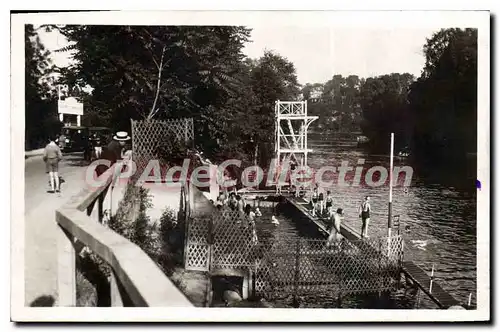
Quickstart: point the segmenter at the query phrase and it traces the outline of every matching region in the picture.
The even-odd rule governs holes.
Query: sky
[[[396,30],[368,29],[345,29],[322,27],[287,27],[267,28],[258,27],[253,29],[251,38],[255,41],[246,45],[244,52],[251,57],[258,57],[264,54],[265,49],[274,50],[294,63],[300,83],[324,83],[337,73],[344,76],[353,75],[368,77],[398,72],[400,73],[407,72],[419,77],[425,62],[423,47],[427,38],[431,37],[435,30],[427,29],[400,29]]]
[[[357,75],[361,77],[367,77],[393,73],[401,73],[408,72],[416,77],[420,76],[425,60],[423,53],[423,46],[428,38],[436,31],[431,29],[364,29],[319,27],[289,26],[254,27],[251,36],[252,42],[246,44],[243,51],[248,57],[257,58],[263,55],[265,50],[273,50],[294,63],[300,84],[313,83],[323,83],[329,80],[334,74],[346,75]],[[66,46],[68,42],[57,32],[47,33],[39,31],[40,39],[49,50],[53,50]],[[66,53],[52,53],[54,63],[60,66],[65,66],[69,63]]]

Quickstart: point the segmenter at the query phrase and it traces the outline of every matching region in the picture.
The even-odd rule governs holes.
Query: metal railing
[[[111,195],[113,191],[114,166],[101,175],[99,179],[102,184],[99,188],[85,188],[64,205],[56,211],[56,221],[58,225],[58,300],[59,306],[76,306],[76,258],[85,247],[108,264],[111,270],[110,283],[111,306],[183,306],[192,307],[193,305],[163,272],[157,264],[139,247],[103,224],[103,204],[107,194]]]

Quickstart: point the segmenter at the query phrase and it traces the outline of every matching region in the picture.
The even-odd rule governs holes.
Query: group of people
[[[253,211],[251,205],[245,202],[244,198],[239,194],[235,191],[233,191],[228,194],[222,190],[218,196],[216,200],[215,204],[218,209],[222,209],[224,206],[228,206],[231,210],[239,212],[240,219],[246,217],[251,224],[255,224],[256,217],[261,217],[262,213],[258,207]]]
[[[59,174],[59,164],[63,157],[61,146],[64,147],[65,141],[64,135],[49,137],[49,141],[44,150],[43,158],[46,168],[46,172],[49,176],[50,193],[60,192],[61,178]],[[97,153],[96,150],[96,158],[102,158],[108,160],[113,164],[119,160],[128,161],[132,159],[132,151],[127,143],[131,139],[126,131],[118,131],[113,137],[112,141],[104,147]],[[99,165],[96,170],[97,175],[102,175],[108,167],[104,165]]]
[[[330,191],[326,191],[326,195],[319,191],[318,185],[313,190],[310,196],[309,203],[311,207],[310,213],[314,216],[318,216],[327,220],[332,225],[328,240],[328,244],[331,245],[332,243],[341,239],[340,230],[341,222],[344,217],[343,209],[341,208],[333,209],[333,197]],[[361,238],[363,239],[368,238],[368,226],[370,219],[371,205],[370,205],[370,196],[366,196],[358,209],[358,213],[362,223],[361,228]]]
[[[328,218],[331,222],[332,226],[327,242],[327,246],[331,246],[333,242],[334,243],[338,243],[341,238],[341,222],[344,216],[343,209],[339,207],[335,212],[331,204],[330,204],[328,208]],[[362,222],[361,231],[361,238],[363,239],[368,238],[368,226],[370,219],[370,210],[371,212],[370,197],[366,195],[364,200],[361,204],[358,209],[359,216]]]
[[[326,195],[318,190],[318,185],[313,190],[310,200],[310,204],[312,208],[311,212],[313,215],[317,215],[319,211],[319,216],[324,216],[325,212],[329,214],[329,210],[333,205],[333,198],[331,192],[329,191],[326,192]]]

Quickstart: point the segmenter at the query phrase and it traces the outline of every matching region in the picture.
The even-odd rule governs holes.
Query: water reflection
[[[476,288],[476,196],[472,181],[453,176],[453,170],[447,173],[446,185],[436,182],[436,178],[423,178],[416,168],[414,170],[412,185],[406,193],[402,186],[393,189],[393,215],[400,215],[401,229],[406,242],[405,259],[413,260],[430,272],[433,264],[435,265],[435,276],[443,288],[448,291],[460,301],[466,303],[469,295],[472,291],[474,303]],[[384,186],[376,188],[361,185],[357,187],[329,187],[335,197],[334,206],[342,207],[346,213],[346,222],[360,228],[361,223],[357,215],[357,208],[364,195],[370,195],[372,199],[371,203],[373,211],[369,230],[370,236],[383,236],[387,233],[388,187]],[[309,160],[310,167],[320,167],[326,163],[340,165],[340,160],[348,160],[351,166],[356,166],[359,159],[365,159],[364,167],[368,168],[377,165],[389,168],[389,157],[369,155],[354,146],[336,146],[332,144],[326,147],[324,142],[310,140],[311,148],[318,152],[310,155]],[[394,166],[404,166],[406,161],[395,157]],[[450,184],[450,178],[455,181]]]
[[[456,182],[453,186],[440,184],[420,177],[418,170],[414,170],[411,187],[407,190],[400,186],[393,189],[393,215],[400,215],[400,230],[405,240],[405,259],[414,261],[429,273],[434,265],[435,279],[446,290],[462,303],[466,303],[470,293],[473,293],[472,304],[475,304],[476,284],[476,201],[475,190],[463,185],[459,179],[455,178]],[[326,173],[324,179],[334,181],[332,185],[322,189],[331,191],[334,201],[333,205],[335,209],[339,207],[344,208],[345,218],[343,222],[361,230],[361,221],[358,216],[358,207],[365,195],[371,196],[372,213],[368,232],[371,237],[381,237],[387,234],[388,186],[368,187],[362,180],[359,186],[338,187],[338,174]],[[316,151],[309,155],[309,166],[317,169],[325,165],[340,166],[341,161],[348,161],[351,167],[357,167],[359,159],[364,159],[363,167],[367,169],[373,166],[389,167],[389,157],[382,155],[370,155],[352,145],[337,146],[312,139],[309,146]],[[307,236],[298,224],[280,215],[280,224],[276,226],[271,225],[267,234],[277,234],[281,237]],[[388,301],[388,306],[402,308],[415,306],[403,292],[395,292]],[[437,306],[423,296],[420,303],[420,308],[435,308]],[[367,301],[355,296],[347,307],[356,307]],[[326,295],[318,295],[315,301],[305,301],[305,303],[314,302],[333,305],[332,299],[319,300]],[[395,158],[394,166],[405,166],[405,159]],[[269,220],[275,211],[268,210],[262,218]],[[264,230],[260,236],[268,236]]]

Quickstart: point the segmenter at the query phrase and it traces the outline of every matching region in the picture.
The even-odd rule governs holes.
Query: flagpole
[[[388,214],[388,238],[392,237],[391,236],[392,224],[392,198],[393,176],[393,165],[394,143],[394,133],[391,133],[390,155],[390,159],[389,180],[389,193]]]

